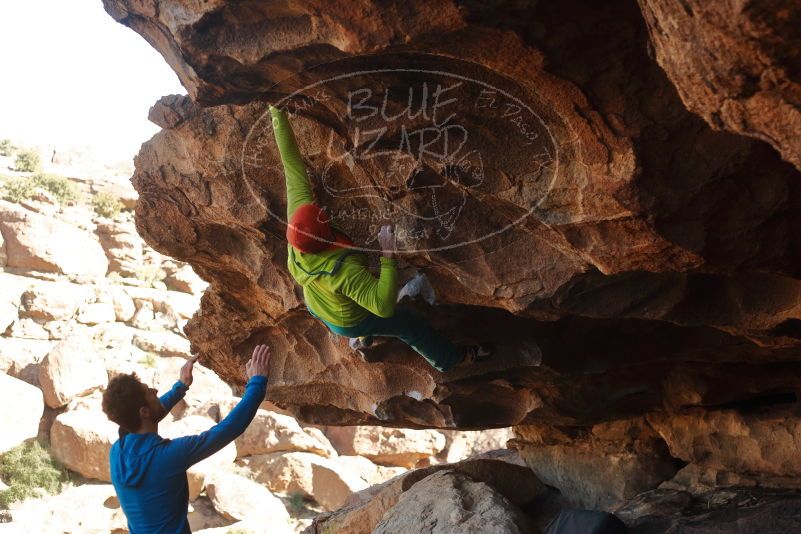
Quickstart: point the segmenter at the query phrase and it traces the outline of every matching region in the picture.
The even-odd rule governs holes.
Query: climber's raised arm
[[[283,110],[270,106],[274,134],[284,169],[287,191],[287,220],[289,220],[297,208],[301,205],[314,202],[314,197],[295,137],[287,116]]]
[[[363,265],[345,263],[343,270],[349,271],[346,276],[340,277],[339,291],[344,295],[372,313],[383,318],[388,318],[394,314],[398,291],[397,282],[397,270],[395,261],[392,256],[395,248],[395,236],[391,226],[383,226],[378,235],[378,240],[383,252],[380,261],[380,274],[377,279]]]
[[[380,261],[380,275],[378,279],[362,266],[354,266],[352,273],[342,279],[339,289],[341,293],[372,313],[383,318],[391,317],[394,313],[398,290],[397,285],[397,271],[394,259],[381,256]]]

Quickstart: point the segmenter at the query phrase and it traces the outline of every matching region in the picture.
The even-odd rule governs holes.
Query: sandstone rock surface
[[[73,335],[54,346],[41,363],[38,373],[39,382],[47,405],[56,408],[66,405],[69,400],[106,384],[108,377],[102,361],[89,340],[80,335]]]
[[[522,534],[530,531],[528,519],[505,498],[486,484],[473,481],[462,473],[444,470],[433,474],[416,484],[401,496],[397,504],[387,512],[373,531],[377,534],[410,534],[422,532],[429,532],[441,534],[459,532],[476,534],[490,532],[502,534]]]
[[[481,431],[443,431],[446,438],[446,450],[445,461],[448,463],[455,463],[469,458],[475,455],[494,450],[505,449],[508,441],[513,438],[514,434],[511,428],[506,428],[502,429],[493,429]]]
[[[514,443],[532,468],[573,502],[611,508],[666,483],[698,477],[717,483],[784,484],[795,475],[793,414],[779,424],[772,410],[795,407],[801,387],[801,199],[799,155],[799,7],[774,0],[735,2],[672,1],[424,2],[195,3],[178,0],[153,5],[132,0],[103,0],[108,14],[148,39],[174,69],[192,99],[169,97],[155,106],[152,118],[165,128],[143,146],[136,160],[136,229],[156,251],[186,263],[211,284],[184,331],[203,362],[232,384],[242,386],[241,366],[259,342],[273,345],[268,400],[311,424],[461,429],[520,427]],[[308,314],[300,290],[287,272],[284,176],[266,109],[268,102],[288,110],[317,199],[361,248],[374,253],[376,227],[389,220],[396,226],[402,280],[424,272],[436,296],[435,304],[411,301],[442,333],[459,343],[494,342],[498,349],[490,362],[441,374],[395,340],[379,343],[363,358]],[[711,512],[712,526],[742,517],[745,524],[775,508],[778,529],[795,504],[758,498],[751,511],[734,489],[730,507]],[[703,519],[693,493],[682,518],[662,524],[678,530]],[[155,322],[159,306],[140,302],[136,322]],[[43,334],[29,324],[18,327],[33,337]]]
[[[54,343],[47,340],[34,340],[5,337],[0,337],[0,370],[14,377],[25,381],[35,386],[39,386],[39,365],[43,358],[52,350]]]
[[[735,3],[660,1],[641,0],[640,4],[656,51],[656,59],[665,70],[689,109],[701,115],[712,126],[757,138],[772,144],[785,159],[801,169],[801,143],[798,139],[798,132],[801,127],[801,111],[798,106],[801,95],[801,75],[796,68],[801,61],[797,45],[800,34],[797,23],[801,20],[801,6],[793,2],[772,1]]]
[[[39,285],[25,291],[20,298],[20,317],[27,317],[44,321],[65,320],[73,318],[81,306],[89,302],[93,296],[90,290],[77,284],[59,283]]]
[[[233,473],[221,473],[213,475],[206,483],[206,492],[214,506],[225,517],[235,520],[243,520],[250,519],[259,523],[266,524],[273,523],[277,526],[284,526],[289,519],[289,515],[280,499],[271,494],[265,487],[249,479]]]
[[[57,496],[38,499],[31,499],[12,505],[11,514],[13,522],[5,525],[0,524],[0,532],[79,532],[89,534],[121,533],[127,531],[127,521],[116,497],[115,490],[111,484],[85,484],[78,486],[70,487]],[[9,527],[6,531],[1,528]]]
[[[271,491],[290,494],[297,493],[314,499],[327,510],[337,510],[351,494],[367,487],[368,483],[356,473],[331,460],[307,452],[279,452],[252,456],[241,459],[236,463],[248,469],[253,474],[256,481],[268,487]]]
[[[38,433],[39,422],[44,410],[44,404],[42,393],[36,388],[3,372],[0,372],[0,428],[4,429],[0,435],[0,454],[18,445],[27,439],[36,437]]]
[[[53,218],[40,215],[15,204],[0,199],[0,230],[4,236],[6,253],[6,268],[10,268],[95,277],[101,277],[106,274],[108,263],[101,246],[91,235],[69,224]],[[81,253],[75,254],[78,249]]]
[[[580,426],[642,414],[691,399],[691,405],[717,405],[799,387],[799,320],[799,172],[765,142],[713,129],[685,107],[670,68],[667,76],[648,51],[650,37],[658,50],[671,46],[647,30],[659,19],[652,2],[616,3],[608,9],[575,0],[554,4],[499,5],[411,2],[388,9],[368,0],[357,10],[316,2],[279,9],[222,3],[190,4],[177,0],[156,11],[129,0],[104,0],[107,12],[147,38],[175,70],[197,106],[171,103],[184,111],[141,149],[132,181],[140,194],[136,210],[137,229],[152,248],[188,264],[212,285],[185,331],[203,361],[232,383],[242,384],[241,366],[256,343],[267,341],[275,346],[270,398],[310,423],[367,424],[473,429],[548,421]],[[268,101],[288,109],[318,197],[354,239],[371,251],[375,222],[389,212],[400,231],[401,267],[425,272],[437,296],[437,306],[419,305],[435,326],[457,342],[495,341],[499,349],[493,363],[439,375],[403,344],[389,341],[372,351],[379,364],[366,362],[306,313],[298,289],[286,270],[283,176],[265,107]],[[795,27],[784,22],[769,30],[757,24],[739,34],[777,55],[796,34]],[[458,154],[443,154],[445,117],[451,132],[469,132]],[[428,151],[404,141],[409,131],[440,132]],[[380,132],[387,158],[366,156],[374,140],[367,131]],[[432,111],[439,86],[439,115],[404,113],[409,104]],[[697,21],[734,6],[695,10]],[[745,8],[747,20],[771,21],[756,8]],[[788,80],[786,103],[795,90]]]
[[[515,506],[522,506],[544,492],[545,488],[526,466],[519,465],[520,459],[514,451],[505,451],[454,464],[417,469],[396,477],[382,484],[371,487],[352,495],[342,507],[334,512],[317,516],[311,526],[306,529],[305,534],[313,534],[331,531],[346,534],[355,534],[373,531],[381,520],[398,502],[402,495],[420,481],[433,474],[443,470],[461,472],[474,481],[479,481],[488,485],[501,494]],[[437,496],[430,495],[432,502]]]
[[[326,435],[340,454],[363,456],[378,464],[412,468],[421,460],[437,455],[445,446],[446,441],[444,435],[434,430],[397,429],[368,426],[354,426],[350,427],[328,427]]]
[[[110,482],[109,452],[113,443],[118,439],[118,426],[108,420],[102,412],[94,412],[84,410],[62,413],[56,418],[50,433],[53,454],[58,461],[71,470],[79,473],[88,478]]]
[[[142,267],[143,259],[142,243],[134,228],[133,224],[124,224],[111,221],[102,221],[97,226],[96,233],[109,262],[109,272],[115,272],[125,276],[135,276]]]
[[[336,456],[336,452],[324,435],[314,436],[306,433],[294,419],[288,416],[260,409],[252,422],[241,436],[236,439],[237,454],[239,457],[276,452],[288,451],[309,452],[325,457]]]
[[[655,488],[663,481],[672,477],[678,470],[678,466],[657,434],[642,420],[623,420],[615,422],[596,425],[586,434],[562,433],[550,427],[520,426],[515,429],[516,439],[512,442],[536,476],[546,484],[557,487],[574,506],[587,509],[611,509],[645,491]]]
[[[664,439],[673,456],[704,467],[748,475],[758,474],[767,477],[782,476],[792,478],[801,477],[801,456],[798,451],[801,440],[801,421],[796,409],[780,408],[755,414],[741,413],[734,410],[720,410],[710,411],[694,409],[685,413],[666,416],[662,414],[652,416],[649,421]]]

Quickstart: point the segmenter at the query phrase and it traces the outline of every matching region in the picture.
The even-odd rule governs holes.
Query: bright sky
[[[162,57],[137,33],[119,24],[106,13],[100,0],[0,0],[0,139],[7,137],[25,143],[54,145],[58,148],[85,145],[100,152],[97,159],[132,159],[141,144],[160,129],[147,120],[148,108],[162,95],[186,92]]]

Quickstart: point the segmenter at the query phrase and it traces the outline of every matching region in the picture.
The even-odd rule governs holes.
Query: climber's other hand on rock
[[[384,256],[391,257],[396,247],[396,239],[392,225],[383,225],[380,230],[377,238],[382,250]]]
[[[188,387],[192,385],[193,379],[193,366],[197,361],[200,355],[196,355],[188,359],[186,363],[181,367],[179,376],[179,380]]]
[[[251,359],[246,363],[246,375],[248,380],[254,376],[268,376],[270,356],[271,355],[270,348],[266,345],[258,345],[254,348]]]

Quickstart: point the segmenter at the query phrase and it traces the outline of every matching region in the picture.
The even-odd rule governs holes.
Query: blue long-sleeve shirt
[[[172,440],[163,438],[156,433],[128,433],[120,428],[120,438],[111,446],[110,457],[111,479],[128,522],[130,534],[181,533],[191,533],[187,519],[189,496],[186,472],[188,468],[220,450],[244,432],[254,417],[266,393],[267,377],[255,376],[248,381],[243,397],[227,417],[205,432]],[[188,387],[178,380],[159,400],[168,411],[183,398],[187,391]]]

